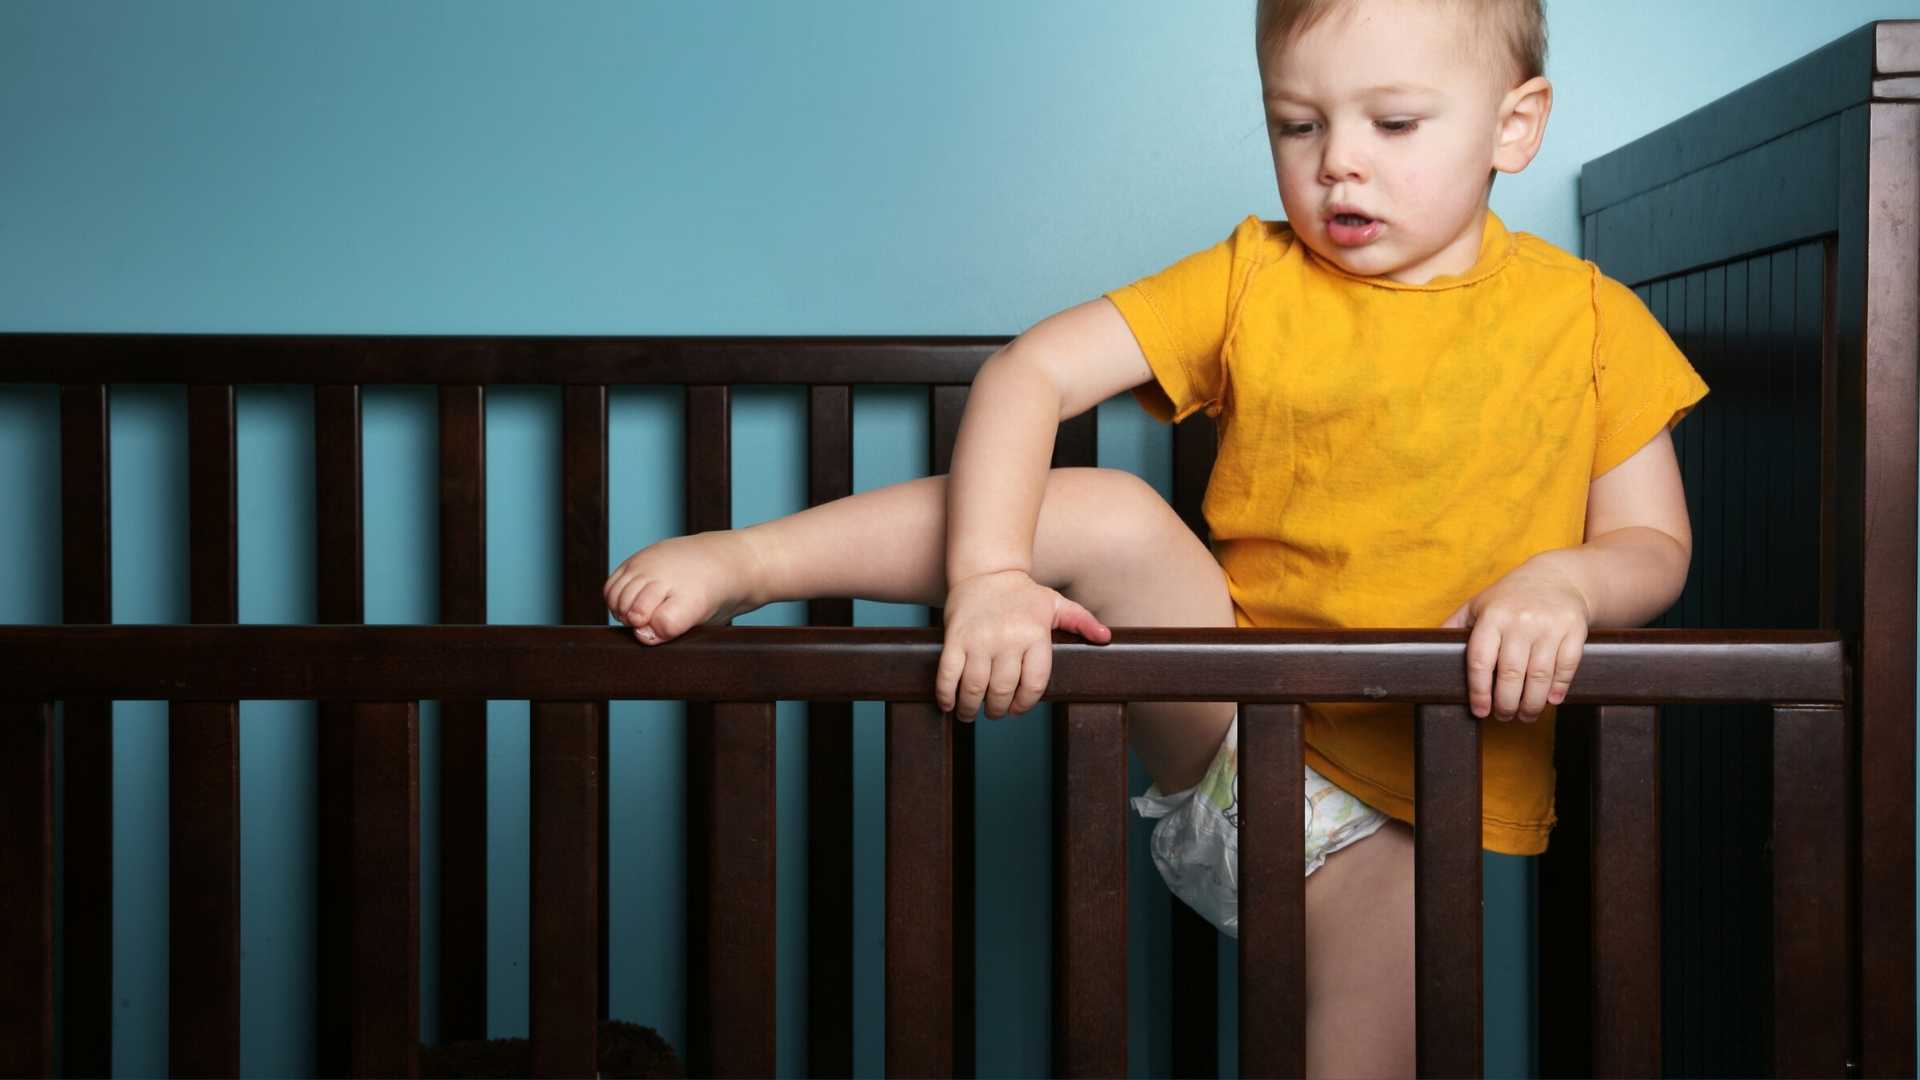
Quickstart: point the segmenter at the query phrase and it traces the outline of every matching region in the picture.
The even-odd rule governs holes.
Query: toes
[[[661,640],[671,640],[692,627],[698,620],[699,613],[690,599],[680,595],[666,595],[650,615],[649,624],[660,636]]]
[[[645,582],[644,586],[636,590],[632,596],[624,601],[626,620],[630,626],[639,629],[647,627],[656,609],[667,594],[667,589],[664,583],[656,580]]]

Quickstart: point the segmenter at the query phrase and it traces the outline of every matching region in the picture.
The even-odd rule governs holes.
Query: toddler
[[[1507,229],[1487,206],[1494,174],[1523,170],[1540,148],[1551,105],[1540,0],[1259,0],[1255,39],[1283,222],[1246,217],[1226,239],[1149,277],[1041,321],[987,360],[973,383],[948,475],[884,487],[750,528],[663,540],[620,563],[604,587],[609,609],[649,645],[774,600],[848,595],[945,607],[945,641],[932,696],[963,719],[1025,712],[1048,685],[1053,629],[1107,642],[1108,626],[1467,627],[1468,706],[1483,728],[1484,848],[1519,855],[1542,852],[1553,821],[1552,708],[1566,696],[1589,628],[1641,625],[1678,596],[1690,556],[1690,529],[1669,431],[1707,389],[1633,292],[1548,242]],[[1393,704],[1312,705],[1306,712],[1308,1069],[1311,1074],[1410,1075],[1414,1069],[1411,708]],[[1172,889],[1227,932],[1237,932],[1236,720],[1232,703],[1130,704],[1128,740],[1156,782],[1135,808],[1155,818],[1154,859]],[[1204,500],[1211,552],[1149,487],[1124,472],[1047,468],[1057,424],[1126,389],[1163,422],[1205,411],[1218,425],[1218,455]]]

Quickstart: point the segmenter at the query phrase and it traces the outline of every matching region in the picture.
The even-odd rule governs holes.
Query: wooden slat
[[[487,893],[487,701],[442,699],[440,709],[440,965],[440,1027],[442,1044],[486,1037],[488,912]],[[441,386],[439,393],[439,623],[484,625],[487,615],[484,387],[478,386]]]
[[[1054,706],[1054,855],[1053,1076],[1115,1077],[1127,1074],[1126,820],[1127,768],[1123,706],[1116,704]]]
[[[691,701],[686,705],[686,935],[687,1069],[689,1076],[714,1075],[714,1055],[725,1050],[711,1045],[710,1032],[723,1018],[712,1016],[711,895],[708,891],[715,843],[710,808],[714,794],[711,788],[715,758],[713,706]],[[684,430],[684,529],[687,534],[728,528],[731,522],[730,399],[728,387],[707,385],[686,387]],[[687,643],[683,640],[675,647],[683,652]]]
[[[349,841],[354,858],[348,872],[355,901],[351,954],[350,1067],[354,1076],[403,1077],[417,1075],[419,1036],[419,916],[418,709],[415,701],[355,704],[350,709],[353,752],[351,765],[352,807]],[[536,941],[533,958],[537,969],[542,954]],[[535,860],[540,858],[540,838],[535,838]]]
[[[9,976],[0,982],[0,1076],[54,1076],[53,805],[52,702],[0,702],[0,819],[7,823],[0,833],[0,962]]]
[[[1657,1076],[1661,1068],[1659,965],[1649,961],[1660,955],[1659,826],[1659,752],[1656,710],[1652,707],[1600,707],[1594,732],[1591,780],[1592,802],[1592,988],[1593,1074],[1599,1076]]]
[[[608,398],[605,386],[566,386],[563,391],[562,622],[579,625],[606,626],[608,615],[601,589],[610,571],[609,540]],[[608,1019],[611,973],[606,930],[609,925],[609,786],[599,783],[595,830],[597,851],[593,856],[597,864],[595,909],[595,1019]],[[595,773],[603,776],[610,757],[607,701],[593,701]]]
[[[1554,746],[1556,783],[1555,813],[1557,818],[1546,851],[1540,856],[1538,876],[1538,1015],[1539,1075],[1546,1078],[1593,1077],[1592,928],[1593,879],[1591,794],[1592,732],[1596,719],[1594,707],[1563,704],[1556,709]]]
[[[776,799],[774,702],[728,703],[712,705],[712,766],[704,786],[709,793],[708,816],[711,826],[706,899],[710,996],[705,1008],[713,1076],[767,1077],[775,1075],[776,1029]]]
[[[169,711],[170,849],[170,951],[169,988],[170,1072],[175,1076],[233,1076],[239,1072],[240,964],[238,749],[237,702],[230,700],[172,700]],[[190,615],[194,623],[234,623],[237,619],[237,563],[234,394],[230,385],[188,387],[189,500],[190,516]]]
[[[1780,707],[1773,710],[1775,741],[1771,838],[1774,972],[1771,1066],[1776,1077],[1822,1077],[1847,1075],[1851,1009],[1850,965],[1846,951],[1850,898],[1846,845],[1838,840],[1846,835],[1850,792],[1845,715],[1843,709]]]
[[[345,1076],[354,1068],[353,926],[355,914],[353,827],[355,709],[352,702],[320,699],[317,705],[318,896],[317,915],[316,1071],[323,1076]],[[353,625],[364,621],[361,402],[358,386],[325,384],[314,387],[316,538],[316,616],[321,625]]]
[[[953,725],[930,703],[888,702],[886,738],[885,939],[885,1072],[889,1078],[950,1076],[954,1074],[953,985]]]
[[[1920,337],[1920,256],[1912,242],[1920,202],[1920,113],[1911,106],[1875,104],[1869,111],[1862,144],[1871,148],[1863,213],[1847,213],[1842,229],[1861,229],[1849,259],[1864,259],[1856,268],[1858,288],[1839,293],[1835,309],[1864,317],[1861,360],[1865,368],[1863,415],[1852,427],[1864,441],[1861,485],[1866,513],[1838,563],[1859,562],[1863,575],[1859,669],[1859,851],[1860,1063],[1869,1075],[1914,1075],[1916,1070],[1915,1003],[1915,745],[1916,505],[1916,440]],[[1849,397],[1861,395],[1857,385],[1848,385]]]
[[[674,642],[673,651],[632,649],[632,638],[609,628],[546,626],[445,626],[287,627],[240,627],[0,627],[0,652],[17,661],[12,692],[23,698],[56,698],[77,688],[118,697],[313,697],[330,694],[377,702],[436,693],[545,699],[683,697],[706,700],[913,699],[931,685],[941,645],[940,632],[926,628],[701,628]],[[1103,646],[1062,635],[1055,641],[1053,691],[1081,702],[1200,699],[1422,702],[1465,697],[1464,640],[1458,631],[1309,631],[1215,628],[1121,629]],[[1776,700],[1834,704],[1843,701],[1842,643],[1833,633],[1806,631],[1639,631],[1592,631],[1571,701],[1722,703]],[[98,662],[103,649],[114,650],[111,668]],[[298,665],[278,662],[298,653]]]
[[[64,702],[63,726],[65,782],[62,833],[65,882],[61,900],[64,947],[61,1062],[66,1075],[107,1075],[111,1073],[112,955],[114,941],[112,911],[113,728],[111,702],[103,698],[68,696]],[[104,624],[112,622],[111,587],[109,396],[106,385],[63,385],[61,392],[61,467],[63,623]]]
[[[1220,1074],[1218,1035],[1218,930],[1186,904],[1170,904],[1171,983],[1183,989],[1171,999],[1171,1072],[1175,1078],[1206,1078]],[[1215,429],[1212,421],[1200,413],[1175,426],[1172,433],[1173,485],[1172,506],[1203,544],[1210,536],[1201,508],[1215,455]]]
[[[851,702],[807,702],[808,866],[808,1075],[815,1077],[851,1076],[853,1072],[853,887],[853,735]],[[852,399],[849,386],[812,387],[809,397],[808,505],[817,506],[852,494]],[[808,601],[807,623],[818,626],[852,626],[852,598],[825,598]]]
[[[1301,706],[1241,704],[1239,731],[1240,806],[1239,1013],[1240,1073],[1243,1077],[1306,1075],[1305,878],[1303,710]]]
[[[402,335],[346,337],[329,335],[0,333],[0,383],[167,383],[485,385],[838,385],[969,384],[987,358],[1007,343],[1007,337],[830,337],[472,336]]]
[[[533,1076],[590,1076],[597,1070],[598,878],[600,787],[598,710],[593,702],[530,702],[532,728],[531,861],[529,1008]]]
[[[1478,1077],[1482,1071],[1482,916],[1480,724],[1463,705],[1426,705],[1417,707],[1415,727],[1415,889],[1417,1069],[1422,1077]]]
[[[954,915],[953,919],[954,1075],[965,1077],[977,1073],[976,1036],[977,1012],[977,955],[976,804],[977,731],[974,723],[964,722],[953,728],[953,853]],[[954,448],[968,393],[968,386],[929,386],[929,476],[950,473]],[[944,627],[944,608],[934,605],[927,612],[928,626]]]

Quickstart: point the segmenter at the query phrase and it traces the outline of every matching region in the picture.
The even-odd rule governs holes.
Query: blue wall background
[[[1251,0],[1172,5],[1144,0],[747,2],[172,2],[7,0],[0,16],[0,330],[327,333],[1010,333],[1217,240],[1246,212],[1278,218],[1250,44]],[[1493,205],[1510,223],[1577,251],[1575,183],[1579,165],[1872,19],[1920,15],[1915,5],[1869,1],[1557,2],[1551,10],[1556,105],[1545,149],[1528,173],[1499,180]],[[242,705],[244,1071],[251,1075],[305,1075],[311,1062],[314,711],[303,702]],[[982,1075],[1040,1074],[1047,1059],[1047,861],[1047,725],[1033,716],[980,728],[980,933]],[[623,701],[612,709],[613,1010],[684,1043],[679,967],[682,727],[674,705]],[[115,708],[115,1074],[161,1074],[166,1065],[166,742],[163,704],[126,701]],[[311,396],[306,388],[240,388],[241,620],[296,623],[314,618]],[[185,621],[184,393],[175,387],[115,386],[112,396],[115,621]],[[557,621],[558,395],[548,388],[501,388],[488,397],[490,617],[500,623]],[[367,619],[426,622],[435,609],[432,391],[402,386],[365,393]],[[0,622],[59,622],[58,430],[53,387],[0,389],[0,548]],[[491,709],[490,1035],[526,1033],[527,705],[498,702]],[[679,394],[621,389],[612,399],[612,557],[679,531]],[[1488,856],[1488,1074],[1526,1076],[1532,1068],[1529,860]],[[881,719],[870,705],[857,718],[857,1072],[881,1073]],[[797,716],[780,712],[780,1069],[804,1070],[804,766]],[[734,520],[759,521],[803,506],[801,394],[776,387],[738,395]],[[1134,821],[1129,1063],[1136,1075],[1167,1072],[1166,906]],[[862,489],[923,474],[926,414],[915,394],[881,388],[856,394],[856,485]],[[1122,399],[1101,406],[1101,459],[1166,487],[1167,432]],[[438,1037],[436,883],[422,875],[423,1037]],[[422,708],[423,868],[438,855],[436,708]],[[1233,952],[1222,948],[1224,1068],[1234,1072]],[[862,624],[919,623],[919,609],[860,603]],[[799,622],[789,603],[741,621]]]

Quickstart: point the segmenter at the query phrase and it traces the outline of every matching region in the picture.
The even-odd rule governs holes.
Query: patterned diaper
[[[1164,819],[1152,830],[1151,845],[1153,860],[1172,892],[1231,937],[1238,937],[1238,840],[1240,820],[1237,759],[1238,715],[1203,779],[1192,788],[1170,795],[1161,794],[1157,784],[1131,802],[1143,817]],[[1319,868],[1329,854],[1373,834],[1389,819],[1307,766],[1305,772],[1305,875]]]

